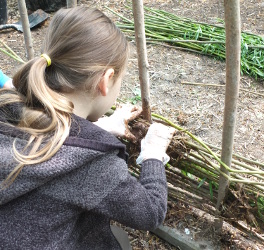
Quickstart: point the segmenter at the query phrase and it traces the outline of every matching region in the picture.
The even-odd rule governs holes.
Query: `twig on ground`
[[[2,41],[0,41],[0,45],[1,43],[5,48],[6,49],[0,48],[0,51],[9,56],[15,60],[22,63],[25,63],[22,58],[17,55],[7,44]]]
[[[194,85],[198,86],[211,87],[225,87],[225,85],[217,84],[208,84],[204,83],[188,82],[185,81],[181,82],[181,84]],[[264,97],[264,94],[259,93],[245,89],[246,88],[241,88],[238,90],[250,93],[255,95],[262,96]]]

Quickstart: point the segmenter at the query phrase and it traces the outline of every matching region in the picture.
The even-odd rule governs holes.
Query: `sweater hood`
[[[13,183],[7,188],[0,190],[0,205],[3,205],[34,190],[40,189],[47,184],[51,187],[53,186],[48,183],[56,183],[56,180],[63,179],[77,171],[83,171],[82,168],[89,168],[92,162],[100,157],[114,152],[122,159],[126,160],[127,156],[124,145],[114,136],[90,122],[73,114],[72,117],[72,123],[69,136],[68,137],[58,152],[50,159],[42,163],[35,165],[25,165]],[[27,143],[29,135],[16,128],[8,126],[4,124],[9,119],[4,115],[9,112],[2,113],[0,108],[0,152],[1,156],[0,163],[0,185],[4,179],[5,180],[10,173],[17,165],[17,163],[14,157],[13,148],[14,140],[16,149],[21,152]],[[10,106],[10,110],[14,113],[15,117],[19,117],[15,110],[19,111],[21,109]],[[108,184],[106,184],[105,190]]]

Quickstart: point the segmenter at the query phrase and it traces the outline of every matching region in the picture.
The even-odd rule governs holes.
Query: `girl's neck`
[[[88,105],[92,102],[92,99],[87,93],[83,92],[73,92],[71,93],[64,93],[64,97],[65,96],[73,103],[74,107],[73,113],[76,115],[86,119],[90,112],[91,106],[92,105]]]

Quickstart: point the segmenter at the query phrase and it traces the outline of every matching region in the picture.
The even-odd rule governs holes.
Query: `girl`
[[[110,227],[110,219],[137,229],[149,230],[156,228],[164,219],[166,211],[167,193],[166,177],[163,164],[169,159],[165,152],[175,130],[159,124],[152,124],[143,141],[138,163],[143,166],[139,181],[130,175],[127,168],[125,146],[113,135],[132,137],[125,125],[140,114],[135,108],[125,107],[108,118],[100,118],[114,103],[118,94],[128,58],[128,44],[124,36],[116,26],[100,10],[78,7],[58,11],[53,18],[47,31],[43,46],[43,54],[25,64],[15,75],[13,79],[14,89],[1,89],[0,94],[0,221],[0,249],[131,249],[128,240],[119,229]]]

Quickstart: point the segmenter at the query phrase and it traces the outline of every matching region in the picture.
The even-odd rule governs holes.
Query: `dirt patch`
[[[176,123],[180,122],[182,126],[204,141],[217,146],[221,146],[225,88],[217,86],[207,87],[202,85],[198,86],[183,84],[183,82],[215,84],[225,86],[225,63],[209,57],[183,51],[166,46],[147,45],[149,64],[151,104],[152,111],[161,115]],[[213,242],[216,249],[264,249],[264,248],[248,236],[238,232],[230,225],[231,229],[221,232],[215,231],[214,225],[202,217],[191,207],[181,202],[169,202],[169,207],[165,224],[183,230],[188,228],[193,237],[205,238]],[[254,160],[264,162],[264,100],[263,96],[246,92],[240,91],[237,114],[237,121],[234,145],[234,152]],[[224,19],[224,12],[223,1],[217,0],[145,0],[144,4],[150,7],[163,9],[179,16],[191,18],[195,20],[213,24],[218,23],[218,18]],[[241,22],[243,31],[247,31],[264,36],[264,24],[263,20],[264,2],[260,0],[255,1],[247,0],[241,0]],[[121,92],[121,99],[137,101],[139,86],[135,43],[131,41],[131,57]],[[133,249],[177,249],[148,232],[128,229]],[[0,31],[0,39],[7,43],[22,58],[26,58],[22,33],[12,30]],[[124,7],[125,1],[89,1],[81,0],[80,4],[97,7],[105,11],[110,17],[117,18],[102,7],[107,6],[124,15],[132,15]],[[264,88],[263,81],[257,81],[247,76],[241,76],[241,87],[254,92],[264,94]],[[41,54],[41,46],[44,34],[49,21],[32,31],[33,43],[36,57]],[[20,65],[18,63],[5,55],[1,54],[0,68],[11,77]],[[17,2],[13,0],[8,1],[9,23],[16,22],[18,18]],[[242,236],[245,241],[241,241]]]

